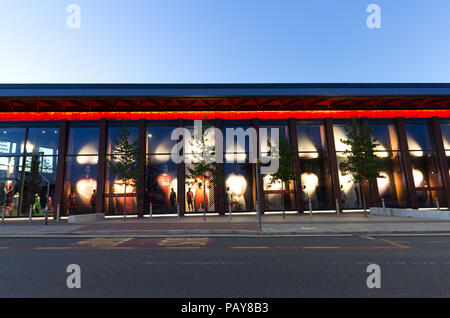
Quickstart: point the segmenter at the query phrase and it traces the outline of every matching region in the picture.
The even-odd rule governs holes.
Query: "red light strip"
[[[319,110],[315,111],[232,111],[177,111],[155,112],[8,112],[0,113],[0,121],[49,121],[65,119],[68,120],[98,120],[102,119],[113,120],[136,120],[140,119],[155,120],[174,120],[181,118],[187,120],[202,119],[206,117],[210,119],[220,118],[226,120],[251,119],[255,118],[264,119],[286,119],[290,118],[305,119],[323,119],[329,117],[338,119],[367,117],[368,118],[394,118],[398,117],[411,118],[428,118],[433,117],[450,118],[450,110],[444,110],[440,109],[438,110],[337,110],[323,111]]]

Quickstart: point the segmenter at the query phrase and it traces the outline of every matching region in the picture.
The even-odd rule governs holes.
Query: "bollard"
[[[180,206],[178,201],[177,206],[177,219],[180,219]]]
[[[435,199],[437,210],[438,211],[440,211],[440,209],[438,197],[435,198]]]
[[[152,203],[150,203],[150,209],[149,214],[151,220],[152,218]]]
[[[340,216],[340,212],[338,199],[336,199],[336,207],[337,215]]]
[[[32,207],[34,206],[30,205],[29,212],[29,223],[31,223],[32,217]]]
[[[381,199],[382,201],[383,215],[386,216],[386,211],[385,202],[384,198]]]
[[[59,223],[60,215],[60,208],[61,204],[58,204],[57,207],[57,216],[56,221],[57,225]]]
[[[230,201],[229,203],[229,220],[233,219],[232,218],[232,209]]]
[[[4,223],[5,213],[5,207],[2,207],[2,223]]]
[[[310,216],[310,220],[312,220],[312,206],[310,198],[309,200],[309,204]]]

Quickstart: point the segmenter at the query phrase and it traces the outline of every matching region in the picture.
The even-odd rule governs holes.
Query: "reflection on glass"
[[[65,200],[64,205],[64,210],[66,214],[77,214],[92,213],[91,199],[93,194],[93,191],[97,189],[97,165],[81,164],[76,156],[67,156],[66,163],[66,168],[64,190],[64,196]]]
[[[302,189],[305,209],[309,209],[309,201],[313,210],[332,209],[332,202],[331,177],[329,172],[327,152],[323,151],[327,149],[326,144],[325,130],[323,125],[297,125],[297,135],[299,151],[300,165],[301,170],[300,181]]]
[[[437,159],[436,153],[432,151],[410,151],[413,171],[413,177],[417,196],[419,203],[419,207],[435,207],[435,201],[437,197],[441,205],[446,205],[445,197],[442,190],[442,182],[439,171],[439,165]]]
[[[351,174],[347,172],[344,166],[345,159],[341,157],[342,158],[337,158],[339,170],[338,171],[339,180],[341,193],[341,197],[342,203],[344,208],[351,209],[363,208],[363,205],[360,186],[354,182]]]
[[[172,147],[179,141],[175,140],[171,140],[171,133],[178,127],[172,126],[152,126],[152,123],[150,122],[147,129],[147,143],[148,141],[147,149],[147,153],[153,153],[157,154],[166,153],[170,154]]]
[[[410,155],[418,157],[424,156],[422,151],[430,150],[434,149],[433,145],[431,141],[431,135],[428,124],[406,124],[405,127],[407,134],[407,138],[408,146],[409,150],[415,151],[415,153]]]
[[[292,181],[283,185],[282,180],[277,180],[273,183],[271,183],[272,177],[269,175],[264,175],[263,180],[263,186],[265,198],[265,210],[272,211],[281,211],[283,208],[283,202],[285,210],[291,210],[295,209],[295,205],[294,182]],[[282,191],[284,187],[284,192]]]
[[[26,128],[0,128],[0,154],[5,155],[13,155],[22,153],[25,141],[25,134]]]
[[[211,212],[215,211],[216,195],[216,189],[215,184],[210,175],[208,173],[205,177],[201,176],[198,177],[194,180],[188,178],[189,170],[187,169],[192,168],[192,164],[186,163],[185,169],[186,177],[186,187],[190,193],[186,193],[186,212],[204,212],[206,209],[206,212]],[[188,210],[190,205],[193,205],[193,211]]]
[[[145,202],[147,212],[150,208],[150,203],[152,206],[152,212],[159,213],[177,213],[176,207],[178,194],[177,165],[166,155],[149,155],[147,162],[147,173],[146,198]]]
[[[122,126],[114,127],[108,127],[108,131],[107,134],[108,138],[107,143],[107,154],[113,154],[116,144],[115,142],[119,137],[120,130],[124,128],[122,123]],[[129,143],[131,144],[138,140],[139,133],[137,127],[127,125],[126,128],[130,133],[130,135],[128,138]]]
[[[344,152],[348,150],[350,151],[351,150],[351,146],[344,143],[341,141],[347,139],[347,134],[346,136],[345,127],[347,126],[341,125],[333,125],[333,131],[334,135],[335,147],[337,153],[337,157],[345,158]]]
[[[69,155],[91,155],[98,154],[99,128],[87,127],[71,127],[69,131],[69,137],[67,153]]]
[[[252,164],[247,163],[226,163],[224,166],[225,183],[226,205],[227,212],[231,204],[232,211],[240,212],[247,211],[254,211],[254,177]]]
[[[19,173],[19,157],[0,157],[0,204],[5,207],[5,216],[19,216],[19,200],[21,180],[21,173]]]

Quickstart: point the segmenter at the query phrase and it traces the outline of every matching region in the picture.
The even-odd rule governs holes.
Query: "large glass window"
[[[64,189],[64,213],[69,214],[80,214],[93,212],[93,207],[91,204],[91,198],[97,189],[98,157],[99,127],[70,127],[69,132],[69,140],[66,161],[66,165]]]
[[[301,183],[303,194],[304,203],[307,208],[311,199],[312,210],[316,210],[331,209],[333,205],[331,179],[329,167],[329,162],[326,144],[325,130],[323,125],[309,125],[297,124],[298,155],[300,159],[301,175]]]
[[[351,146],[344,143],[343,140],[347,140],[347,135],[345,131],[346,124],[334,124],[333,127],[334,138],[335,144],[337,161],[338,167],[338,172],[341,194],[342,203],[344,209],[359,209],[363,208],[362,193],[360,186],[354,183],[352,176],[349,172],[345,170],[344,164],[346,160],[346,156],[344,152],[347,150],[351,150]]]
[[[122,180],[117,180],[116,176],[112,175],[109,162],[114,162],[111,155],[113,154],[119,138],[119,134],[124,125],[123,123],[119,124],[112,124],[107,130],[107,151],[106,149],[107,159],[105,185],[105,198],[104,202],[105,206],[105,213],[108,215],[123,215],[126,204],[126,214],[135,214],[137,211],[137,201],[136,186],[129,185],[125,185]],[[126,124],[126,128],[130,133],[128,140],[130,144],[138,140],[139,132],[137,126],[132,124]]]
[[[434,145],[432,141],[432,136],[431,127],[426,124],[406,124],[407,140],[412,165],[414,182],[419,203],[419,207],[433,207],[436,205],[435,200],[438,199],[441,205],[446,205],[445,197],[442,190],[442,182],[439,170],[440,170]]]
[[[403,167],[401,162],[397,131],[395,124],[370,123],[369,128],[370,128],[372,137],[376,138],[379,145],[376,149],[376,155],[381,158],[382,157],[384,170],[379,173],[385,178],[378,178],[377,181],[378,190],[380,198],[384,199],[386,206],[391,207],[403,207],[407,206],[408,202],[406,184]]]
[[[5,216],[17,216],[21,214],[18,210],[21,191],[22,179],[22,166],[23,158],[21,155],[23,152],[26,130],[25,128],[0,128],[0,189],[3,193],[0,197],[1,202],[5,207]]]
[[[30,205],[33,206],[33,215],[42,215],[46,209],[51,213],[53,212],[53,202],[55,190],[55,186],[59,129],[45,127],[47,128],[6,128],[0,129],[0,187],[3,191],[0,201],[4,207],[7,216],[23,216],[28,215]],[[25,136],[29,136],[26,144],[26,155],[25,152]]]
[[[177,142],[177,140],[171,140],[171,134],[176,127],[175,124],[163,126],[157,123],[149,122],[147,125],[147,154],[146,177],[145,208],[148,212],[151,204],[152,209],[152,213],[158,214],[177,213],[176,206],[178,201],[177,170],[177,165],[171,160],[171,152],[172,148]]]
[[[231,206],[232,212],[255,211],[255,200],[254,171],[253,164],[250,163],[249,152],[249,148],[250,138],[246,136],[244,145],[235,137],[230,145],[226,143],[227,129],[230,136],[239,128],[242,128],[244,132],[251,126],[246,122],[241,123],[229,124],[222,127],[224,150],[224,163],[225,191],[226,199],[225,197],[226,211]]]
[[[449,170],[449,176],[450,174],[450,124],[442,124],[441,126],[441,130],[445,152],[447,159]]]
[[[265,210],[270,211],[279,211],[283,209],[283,203],[286,210],[295,210],[295,199],[294,182],[292,181],[283,184],[280,180],[274,183],[270,182],[272,178],[270,175],[263,175],[263,185]],[[284,139],[289,140],[288,127],[287,125],[260,125],[260,139],[261,158],[267,156],[270,149],[268,142],[273,138],[272,134],[272,130],[278,131],[279,140]],[[262,132],[261,129],[267,129],[266,139]]]
[[[192,212],[214,212],[216,209],[216,186],[215,181],[210,174],[203,176],[198,176],[195,181],[189,178],[189,169],[193,167],[192,162],[202,157],[199,143],[186,139],[185,142],[185,158],[187,162],[185,166],[186,180],[186,208],[185,210],[187,213]],[[213,133],[209,131],[211,133],[204,137],[204,141],[208,148],[215,146],[215,137]],[[194,137],[194,126],[186,126],[184,127],[190,131],[191,137]],[[209,127],[214,128],[214,126],[209,122]]]

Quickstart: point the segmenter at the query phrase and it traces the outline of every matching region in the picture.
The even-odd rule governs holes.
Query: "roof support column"
[[[62,119],[59,124],[59,133],[58,156],[58,161],[56,173],[55,196],[54,205],[54,209],[57,209],[59,203],[60,207],[60,212],[62,216],[63,213],[63,207],[64,177],[66,162],[66,158],[67,144],[69,131],[68,124],[68,120]],[[57,216],[55,212],[53,216],[55,220]]]
[[[409,199],[409,203],[411,208],[416,209],[418,208],[418,201],[414,181],[411,160],[408,148],[407,137],[404,118],[402,117],[395,118],[396,119],[400,149],[403,163],[406,182],[407,191]]]
[[[289,138],[291,147],[295,148],[294,163],[294,169],[295,175],[299,178],[295,181],[294,188],[295,189],[296,207],[299,214],[303,213],[304,207],[303,192],[301,180],[301,164],[298,152],[298,144],[297,135],[296,122],[295,118],[291,118],[288,120]]]

